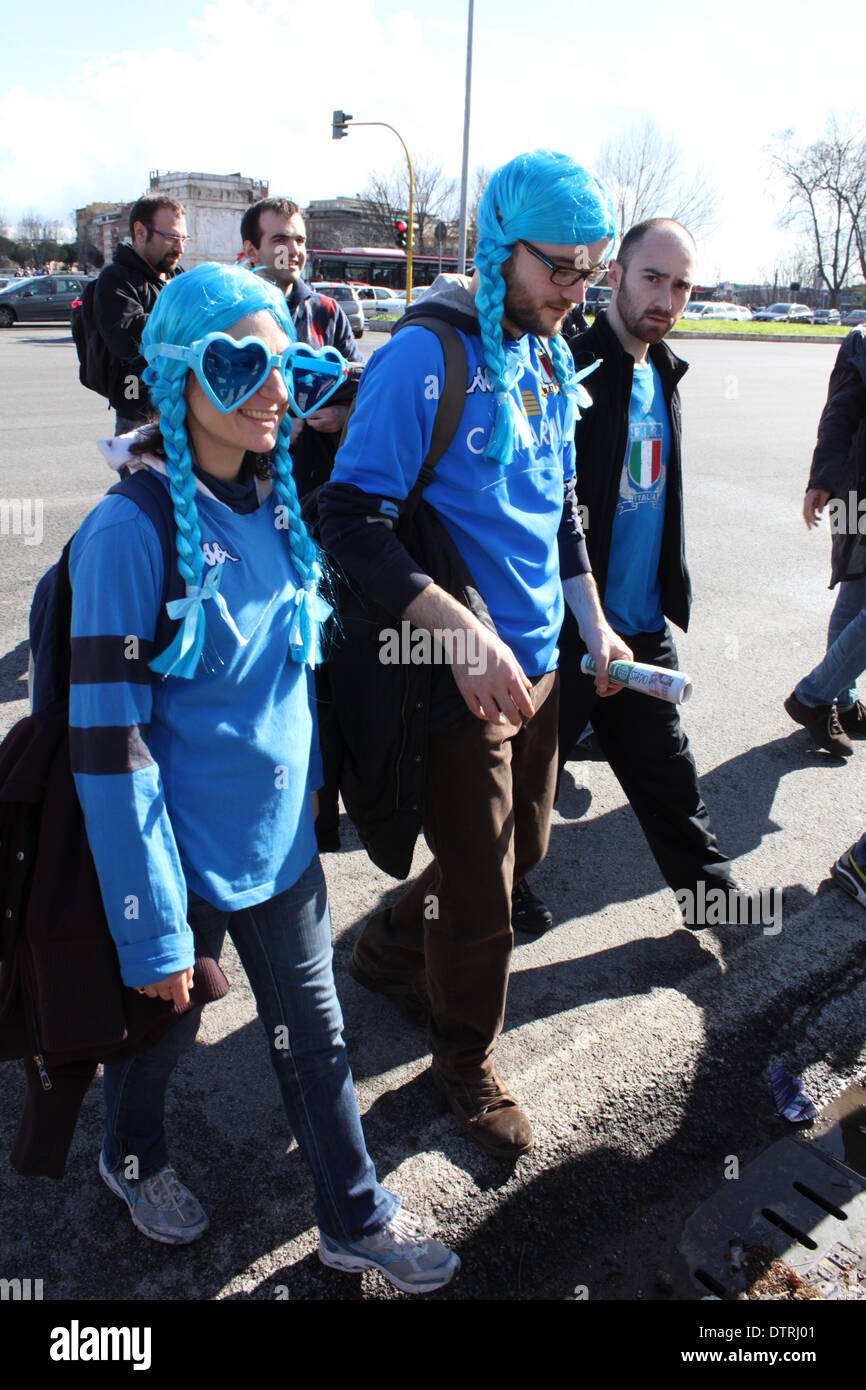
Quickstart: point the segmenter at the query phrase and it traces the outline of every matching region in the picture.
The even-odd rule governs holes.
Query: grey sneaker
[[[100,1152],[99,1173],[110,1190],[126,1202],[136,1228],[151,1239],[167,1244],[186,1244],[198,1239],[208,1229],[209,1221],[197,1199],[178,1179],[173,1167],[167,1166],[149,1178],[134,1182],[126,1178],[120,1169],[110,1172],[104,1161],[104,1156]]]
[[[377,1269],[396,1287],[407,1293],[421,1293],[436,1290],[448,1284],[460,1268],[460,1258],[436,1240],[425,1237],[421,1223],[414,1215],[400,1209],[380,1231],[351,1242],[340,1241],[320,1231],[318,1250],[319,1258],[326,1266],[348,1272],[361,1272],[369,1268]]]

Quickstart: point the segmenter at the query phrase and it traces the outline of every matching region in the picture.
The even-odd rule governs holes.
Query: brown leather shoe
[[[424,974],[398,975],[385,972],[365,956],[363,939],[366,926],[355,946],[347,967],[350,975],[361,985],[372,992],[381,994],[394,1003],[412,1024],[424,1028],[429,1021],[431,1010]],[[379,927],[387,925],[390,915],[390,909],[384,909],[369,919],[367,926]]]
[[[435,1060],[430,1067],[433,1081],[444,1096],[466,1135],[487,1152],[498,1157],[512,1160],[533,1148],[534,1138],[529,1118],[516,1100],[502,1084],[494,1070],[457,1081],[444,1075]]]

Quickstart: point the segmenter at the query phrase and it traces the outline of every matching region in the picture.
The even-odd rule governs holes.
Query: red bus
[[[304,277],[313,281],[358,282],[365,284],[386,286],[394,290],[404,290],[406,285],[406,252],[397,248],[367,247],[351,247],[336,250],[312,249],[308,254]],[[458,268],[457,258],[448,256],[413,254],[413,288],[430,285],[440,272],[456,272]],[[467,261],[467,274],[472,274],[472,262]]]

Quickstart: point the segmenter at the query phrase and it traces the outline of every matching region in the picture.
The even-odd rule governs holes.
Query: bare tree
[[[866,259],[863,255],[863,218],[866,202],[866,134],[863,129],[841,129],[833,116],[828,122],[824,137],[804,148],[795,146],[792,131],[786,131],[778,139],[771,159],[787,183],[789,196],[788,207],[781,220],[782,224],[803,228],[809,235],[820,280],[829,292],[832,306],[837,306],[840,290],[848,281],[850,272],[859,257],[866,276]]]
[[[765,294],[766,302],[770,303],[780,296],[786,299],[791,284],[796,283],[813,288],[817,273],[814,248],[807,240],[801,240],[794,248],[785,255],[776,259],[771,265],[763,267],[760,273],[762,283],[770,287]]]
[[[477,223],[478,207],[491,175],[491,171],[483,166],[477,166],[474,171],[471,179],[467,203],[467,255],[472,255],[477,241]]]
[[[445,177],[441,164],[419,161],[414,163],[414,194],[413,217],[417,232],[413,248],[420,254],[435,251],[434,231],[436,222],[453,216],[456,181]],[[371,214],[391,243],[393,239],[393,225],[395,218],[406,215],[408,208],[408,170],[402,166],[388,175],[373,171],[361,196],[367,201]]]
[[[719,194],[701,166],[689,171],[680,147],[673,137],[665,135],[651,119],[643,123],[622,129],[601,146],[596,161],[599,174],[608,183],[614,200],[619,238],[635,223],[657,216],[671,217],[683,223],[697,240],[711,233],[718,224]]]

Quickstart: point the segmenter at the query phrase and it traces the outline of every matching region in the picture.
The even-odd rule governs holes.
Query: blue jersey
[[[670,427],[658,370],[649,362],[644,366],[635,365],[629,413],[629,431],[626,452],[621,471],[619,495],[613,527],[603,608],[613,629],[623,634],[659,631],[664,625],[659,570],[664,522],[667,474],[670,449]]]
[[[83,522],[71,548],[73,666],[70,700],[70,745],[75,779],[108,919],[126,985],[145,984],[193,964],[193,942],[186,916],[187,886],[216,906],[233,911],[265,900],[295,883],[316,852],[310,792],[323,783],[309,669],[288,657],[288,632],[299,582],[274,492],[249,514],[239,514],[198,486],[196,498],[206,571],[222,562],[221,591],[244,646],[220,617],[213,599],[203,604],[207,630],[200,667],[193,680],[157,676],[148,670],[163,585],[163,555],[151,522],[129,498],[107,496]]]
[[[493,463],[483,455],[493,427],[495,398],[484,362],[481,336],[461,333],[467,351],[468,383],[465,408],[455,438],[438,463],[424,497],[439,515],[467,565],[499,633],[529,676],[538,676],[557,666],[557,639],[563,616],[557,534],[562,516],[564,483],[574,472],[573,439],[563,439],[564,400],[555,383],[550,361],[537,338],[530,335],[504,342],[506,370],[517,369],[510,393],[517,409],[514,453],[506,464]],[[330,480],[401,502],[407,497],[429,448],[434,419],[444,380],[444,356],[437,337],[422,327],[407,326],[369,361],[362,378],[355,410]]]

